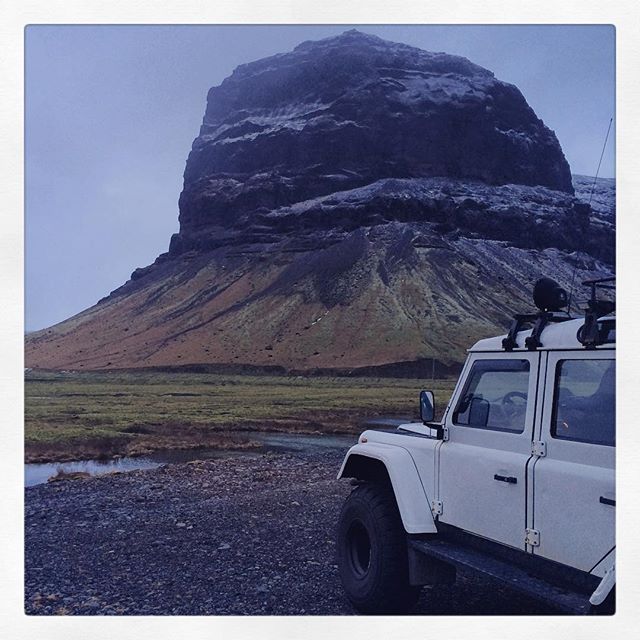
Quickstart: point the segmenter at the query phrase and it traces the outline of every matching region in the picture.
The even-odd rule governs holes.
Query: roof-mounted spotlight
[[[560,311],[567,307],[568,303],[568,298],[566,290],[560,287],[558,283],[551,278],[543,277],[538,280],[534,286],[533,297],[535,305],[540,311],[547,312],[553,312]]]
[[[572,318],[569,314],[561,316],[554,315],[555,312],[563,311],[568,305],[568,299],[567,292],[553,279],[546,277],[542,277],[535,283],[533,291],[533,300],[539,311],[535,314],[519,314],[515,315],[508,334],[502,341],[503,348],[508,351],[518,347],[517,334],[527,326],[531,326],[531,335],[525,338],[524,345],[528,350],[534,350],[542,346],[541,339],[542,331],[549,322],[561,322]]]

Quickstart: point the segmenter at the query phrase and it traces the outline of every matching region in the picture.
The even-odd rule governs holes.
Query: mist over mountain
[[[130,280],[93,307],[54,327],[26,336],[27,367],[83,369],[199,365],[233,368],[274,367],[289,371],[336,370],[420,374],[433,361],[441,374],[459,365],[468,346],[478,338],[503,332],[512,313],[529,310],[533,282],[542,275],[554,276],[563,286],[612,270],[615,259],[615,181],[599,180],[592,195],[593,178],[573,176],[555,134],[538,118],[518,89],[462,57],[424,51],[351,30],[340,36],[299,45],[293,51],[243,65],[209,93],[202,127],[188,157],[179,204],[180,231],[170,239],[169,250],[151,265],[134,271]]]

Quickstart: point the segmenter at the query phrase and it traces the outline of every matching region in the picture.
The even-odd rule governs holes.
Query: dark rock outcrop
[[[596,217],[597,234],[592,223],[592,209],[587,203],[565,192],[514,184],[495,186],[476,181],[443,178],[383,179],[362,187],[338,192],[260,213],[254,212],[237,220],[235,228],[204,227],[194,232],[186,231],[173,237],[170,252],[175,255],[191,251],[202,252],[225,246],[259,245],[263,249],[306,250],[318,248],[336,242],[355,229],[374,227],[396,221],[412,226],[416,223],[430,223],[435,233],[505,241],[517,247],[537,249],[553,247],[570,251],[585,251],[609,263],[614,262],[615,232],[611,218]]]
[[[180,205],[181,234],[192,235],[209,226],[233,228],[249,217],[330,193],[360,187],[385,178],[420,178],[436,176],[478,180],[491,184],[539,185],[573,194],[570,171],[556,137],[535,114],[516,87],[496,79],[491,72],[461,57],[429,52],[351,30],[340,36],[301,44],[292,51],[238,67],[231,76],[209,92],[203,124],[188,159]]]

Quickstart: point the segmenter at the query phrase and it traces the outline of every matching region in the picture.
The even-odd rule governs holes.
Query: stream
[[[235,432],[261,444],[260,448],[246,449],[207,449],[161,450],[143,456],[127,457],[106,460],[90,459],[64,462],[32,463],[25,464],[25,488],[45,483],[60,471],[67,473],[82,472],[95,476],[103,475],[115,472],[124,472],[157,468],[166,464],[221,458],[260,455],[268,451],[277,452],[310,451],[326,449],[341,449],[345,451],[357,441],[357,435],[338,435],[273,433],[265,432]]]

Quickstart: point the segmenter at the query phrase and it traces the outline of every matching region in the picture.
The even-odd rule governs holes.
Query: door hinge
[[[533,455],[539,457],[546,457],[546,443],[542,441],[533,441],[531,450]]]
[[[444,441],[448,441],[449,439],[449,428],[445,426],[443,428],[443,435],[442,440]]]
[[[531,546],[536,547],[540,546],[540,535],[539,531],[535,529],[527,528],[525,531],[525,543]]]
[[[433,515],[442,515],[443,511],[443,505],[442,501],[437,500],[433,500],[431,503],[431,507]]]

